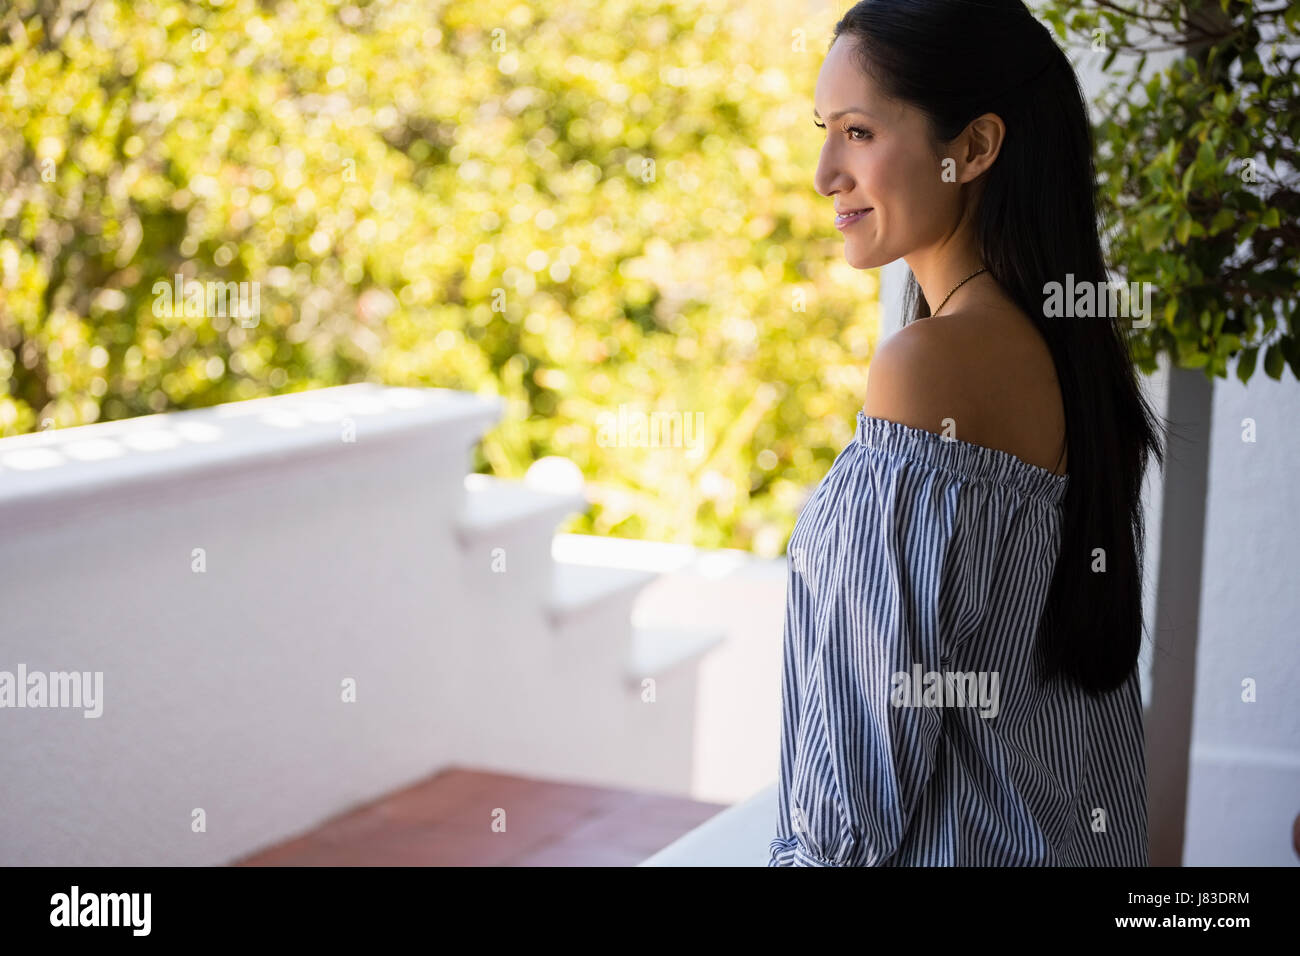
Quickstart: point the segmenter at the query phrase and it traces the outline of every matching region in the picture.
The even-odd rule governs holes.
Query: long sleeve
[[[941,606],[945,561],[952,556],[955,512],[964,489],[951,473],[885,453],[865,451],[842,485],[821,489],[836,499],[821,526],[804,526],[791,567],[783,674],[782,779],[778,839],[772,842],[770,866],[877,866],[887,863],[900,847],[934,772],[941,739],[942,707],[922,705],[926,676],[942,671],[946,652]],[[804,642],[789,639],[799,620],[815,622]]]

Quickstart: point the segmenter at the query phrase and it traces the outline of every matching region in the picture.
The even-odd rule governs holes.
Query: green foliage
[[[1148,328],[1131,330],[1134,359],[1149,373],[1162,351],[1183,368],[1203,368],[1207,376],[1226,377],[1231,358],[1240,381],[1248,382],[1262,353],[1264,374],[1279,380],[1286,365],[1300,378],[1300,163],[1295,145],[1300,134],[1300,81],[1294,53],[1300,6],[1285,3],[1268,7],[1238,0],[1136,0],[1127,4],[1050,2],[1037,11],[1063,39],[1097,51],[1103,65],[1121,74],[1098,103],[1105,115],[1096,126],[1099,189],[1112,263],[1129,280],[1153,283],[1157,318]],[[1158,69],[1147,69],[1152,53],[1168,60]]]
[[[802,495],[851,435],[876,327],[876,278],[845,266],[829,202],[815,195],[811,180],[822,138],[811,122],[812,89],[829,34],[801,37],[809,18],[732,0],[570,0],[545,6],[502,0],[367,3],[143,0],[15,0],[0,17],[0,436],[362,380],[497,393],[509,399],[509,420],[485,438],[478,467],[515,478],[542,455],[566,455],[582,468],[598,505],[570,529],[781,552]],[[599,417],[625,406],[647,412],[703,413],[700,448],[608,447],[597,440]],[[200,282],[258,282],[258,321],[154,308],[176,274]]]

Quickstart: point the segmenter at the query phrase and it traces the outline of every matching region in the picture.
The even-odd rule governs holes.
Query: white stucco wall
[[[1292,823],[1300,810],[1300,707],[1294,691],[1300,679],[1300,490],[1300,442],[1294,424],[1300,417],[1300,387],[1288,369],[1279,383],[1257,371],[1246,386],[1234,378],[1216,383],[1214,405],[1192,756],[1184,865],[1297,865],[1300,861],[1291,846]],[[1243,701],[1247,680],[1255,685],[1255,702]],[[1254,442],[1243,440],[1246,420],[1254,422]]]

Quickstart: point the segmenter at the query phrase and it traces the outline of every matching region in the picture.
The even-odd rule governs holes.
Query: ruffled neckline
[[[869,416],[859,409],[854,441],[860,446],[905,458],[948,471],[968,480],[995,484],[1012,489],[1026,496],[1056,505],[1062,502],[1068,489],[1069,475],[1055,475],[1051,471],[1029,463],[1007,451],[979,445],[887,419]]]

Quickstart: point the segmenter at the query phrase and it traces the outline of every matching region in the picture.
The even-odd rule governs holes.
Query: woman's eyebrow
[[[873,118],[871,114],[863,109],[855,107],[838,111],[830,115],[827,119],[828,122],[832,122],[844,115],[851,114],[860,114],[869,118]],[[821,118],[815,107],[814,110],[814,116],[819,119]]]

